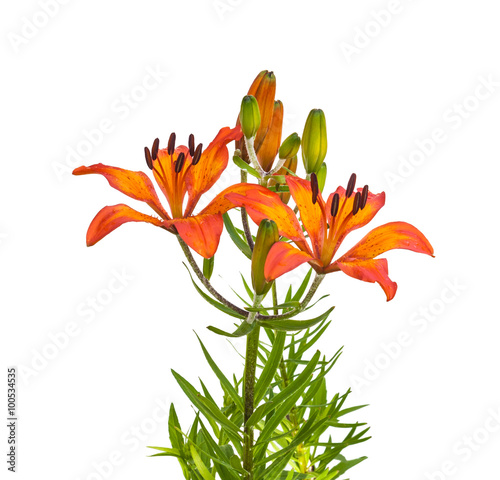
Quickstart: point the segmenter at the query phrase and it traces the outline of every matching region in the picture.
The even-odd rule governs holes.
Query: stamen
[[[176,134],[174,132],[170,135],[168,143],[167,151],[169,155],[172,155],[175,149]]]
[[[317,199],[319,191],[318,182],[316,174],[313,172],[311,175],[310,181],[311,185],[312,193],[312,202],[314,205],[317,201]]]
[[[195,150],[194,143],[194,135],[190,133],[188,143],[190,156],[193,157],[194,157]]]
[[[337,193],[335,193],[332,199],[331,210],[331,215],[332,217],[336,217],[339,207],[339,194]]]
[[[194,150],[194,154],[192,157],[192,165],[196,165],[199,161],[201,157],[202,151],[202,143],[200,143],[196,148],[195,152]]]
[[[353,216],[357,214],[360,208],[361,195],[360,192],[356,192],[353,203],[353,210],[352,212]]]
[[[153,143],[152,149],[151,151],[152,159],[156,161],[157,157],[159,146],[159,140],[160,139],[156,138]]]
[[[148,168],[152,170],[153,168],[153,163],[150,151],[148,147],[145,147],[144,149],[145,153],[145,157]]]
[[[179,174],[183,167],[185,159],[185,155],[184,152],[179,153],[179,154],[175,164],[175,173]]]
[[[346,193],[346,198],[350,198],[354,190],[355,185],[356,181],[356,174],[353,173],[350,178],[347,186]]]
[[[361,193],[360,209],[362,210],[366,206],[368,195],[368,185],[365,185],[363,188],[362,195]]]

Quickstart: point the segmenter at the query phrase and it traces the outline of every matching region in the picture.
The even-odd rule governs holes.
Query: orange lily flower
[[[202,152],[202,143],[194,148],[194,136],[190,135],[189,146],[179,146],[175,149],[175,134],[171,135],[167,149],[159,149],[159,140],[155,140],[151,152],[146,146],[145,151],[147,165],[153,172],[156,182],[165,196],[170,207],[170,215],[161,204],[151,180],[144,172],[137,172],[100,164],[78,167],[73,171],[73,175],[102,174],[112,187],[132,198],[147,203],[160,218],[141,213],[124,204],[107,206],[100,210],[90,225],[87,234],[87,245],[92,246],[121,225],[128,222],[146,222],[178,234],[190,247],[205,258],[210,258],[216,253],[223,227],[222,214],[234,206],[223,197],[230,191],[237,192],[241,190],[239,185],[229,187],[222,192],[196,216],[192,214],[201,196],[213,186],[228,165],[228,143],[241,138],[242,133],[240,127],[232,128],[224,127],[206,149]],[[187,202],[183,209],[186,194]]]
[[[311,182],[292,176],[286,177],[290,192],[299,210],[303,226],[309,237],[309,244],[293,211],[282,203],[278,195],[263,187],[253,186],[242,192],[229,193],[225,197],[238,206],[244,207],[255,223],[259,224],[264,218],[272,219],[277,223],[280,234],[294,242],[297,248],[287,242],[281,241],[274,244],[267,257],[264,273],[267,281],[271,281],[307,262],[320,274],[324,274],[341,270],[353,278],[372,283],[377,282],[384,291],[389,302],[394,296],[398,285],[389,278],[387,260],[375,258],[390,249],[407,249],[415,252],[433,255],[433,249],[426,237],[415,227],[405,222],[393,222],[375,228],[346,253],[334,261],[335,254],[348,233],[369,223],[385,203],[385,193],[375,194],[368,191],[368,185],[354,192],[355,174],[351,177],[347,189],[340,187],[324,201],[318,188],[316,175],[312,173]]]

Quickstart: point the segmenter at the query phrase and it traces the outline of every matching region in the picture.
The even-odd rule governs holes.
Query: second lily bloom
[[[388,301],[394,297],[398,285],[389,278],[387,259],[375,258],[391,249],[405,249],[433,256],[433,249],[426,237],[415,227],[405,222],[393,222],[375,228],[346,253],[334,261],[334,257],[344,239],[350,232],[368,224],[385,203],[385,193],[375,194],[368,191],[367,186],[354,192],[355,175],[351,178],[346,190],[341,186],[325,200],[319,191],[315,174],[310,182],[297,177],[287,176],[286,181],[292,196],[299,210],[302,224],[309,238],[308,242],[303,230],[293,211],[283,203],[278,195],[263,187],[248,185],[244,192],[227,193],[226,198],[236,206],[244,207],[254,222],[258,224],[266,218],[273,219],[277,224],[280,235],[293,242],[295,246],[287,241],[276,242],[270,250],[265,265],[265,276],[267,281],[271,281],[307,262],[320,274],[342,271],[351,277],[368,282],[380,284],[385,293]]]

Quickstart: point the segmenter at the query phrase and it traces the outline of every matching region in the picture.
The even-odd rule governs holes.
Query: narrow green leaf
[[[241,319],[245,318],[225,305],[217,301],[211,297],[201,290],[194,280],[190,271],[186,264],[182,263],[186,268],[188,272],[192,282],[197,292],[210,304],[228,315]]]
[[[282,356],[287,333],[281,332],[277,332],[273,346],[264,368],[260,375],[260,376],[255,385],[255,403],[257,406],[267,392],[267,390],[273,379],[279,366]]]
[[[181,428],[179,422],[175,409],[173,402],[170,406],[169,416],[168,423],[168,428],[170,441],[173,447],[181,451],[184,444],[182,435],[180,432]]]
[[[226,432],[241,441],[240,432],[237,426],[233,423],[221,412],[216,404],[210,401],[194,388],[191,384],[175,371],[171,370],[174,377],[183,391],[196,408],[198,408],[205,417],[210,418],[210,416],[226,430]]]
[[[146,448],[149,448],[161,451],[161,453],[150,455],[150,457],[159,456],[172,456],[180,458],[182,458],[181,454],[179,450],[175,448],[167,448],[161,447],[149,446]]]
[[[292,300],[296,301],[300,301],[306,289],[312,274],[313,269],[311,268],[306,275],[299,288],[295,294],[292,298]]]
[[[210,472],[206,466],[197,452],[195,446],[191,443],[190,448],[191,454],[194,462],[198,470],[198,471],[203,478],[205,480],[215,480],[215,479]]]
[[[233,242],[247,258],[251,259],[252,253],[250,248],[244,239],[239,235],[237,230],[234,226],[228,213],[227,212],[223,214],[223,219],[226,230],[230,237]]]
[[[242,400],[238,393],[235,389],[231,383],[227,378],[222,372],[214,361],[205,347],[201,340],[195,332],[198,339],[206,359],[208,363],[226,391],[236,405],[239,410],[242,411],[244,410]]]
[[[332,312],[335,307],[331,307],[331,308],[321,315],[315,318],[308,320],[269,320],[257,319],[256,322],[260,325],[266,328],[271,328],[275,330],[284,331],[298,331],[306,329],[317,324],[318,323],[323,321],[328,318],[329,314]]]
[[[238,156],[234,154],[233,158],[233,162],[241,169],[244,170],[256,178],[260,179],[260,176],[257,171]]]
[[[320,356],[320,352],[318,350],[309,363],[297,377],[296,379],[274,397],[274,405],[270,406],[269,410],[276,408],[275,412],[271,417],[266,420],[266,423],[260,435],[257,443],[260,447],[258,453],[262,454],[269,438],[277,427],[289,412],[303,392],[315,368]],[[267,415],[264,409],[262,416]]]
[[[244,320],[239,327],[232,333],[229,333],[212,326],[206,327],[211,331],[219,335],[234,338],[240,337],[246,335],[252,331],[255,326],[255,322],[250,324]]]

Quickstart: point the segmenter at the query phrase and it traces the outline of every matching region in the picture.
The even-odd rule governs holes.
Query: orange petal
[[[276,101],[274,104],[274,110],[271,122],[266,136],[257,154],[258,160],[261,166],[265,172],[269,172],[272,169],[273,163],[278,153],[281,142],[282,127],[283,119],[283,105],[281,101]]]
[[[244,207],[249,215],[258,226],[262,220],[267,218],[275,221],[278,227],[280,235],[284,236],[296,242],[305,242],[305,238],[299,223],[293,211],[287,206],[282,203],[280,197],[275,193],[270,191],[266,188],[255,184],[239,184],[243,186],[239,193],[229,193],[224,196],[235,206],[240,207]]]
[[[397,288],[397,284],[390,279],[388,275],[388,267],[386,259],[354,259],[346,261],[337,261],[336,263],[343,272],[352,277],[370,283],[377,283],[381,286],[385,293],[388,301],[390,301],[395,295]]]
[[[161,204],[151,181],[145,173],[139,171],[137,172],[101,164],[97,164],[89,167],[82,166],[77,168],[73,171],[73,175],[99,174],[103,175],[112,187],[120,191],[131,198],[145,202],[159,215],[164,218],[169,218]]]
[[[348,233],[364,226],[370,222],[378,212],[385,205],[385,193],[375,194],[369,192],[366,204],[364,208],[359,210],[356,215],[352,215],[355,192],[350,197],[346,199],[344,187],[338,187],[335,193],[338,193],[340,198],[338,215],[333,220],[330,214],[333,193],[329,197],[325,209],[327,214],[328,222],[332,229],[329,234],[331,241],[331,258],[333,256]],[[362,188],[356,191],[362,192]]]
[[[143,214],[135,210],[124,204],[119,204],[112,206],[107,206],[100,210],[89,226],[86,239],[87,246],[92,246],[121,225],[128,222],[147,222],[159,227],[163,226],[163,222],[155,217]]]
[[[387,251],[393,249],[405,249],[424,254],[433,255],[433,248],[425,236],[414,226],[405,222],[391,222],[374,229],[370,232],[342,257],[339,261],[343,259],[358,258],[374,258]]]
[[[222,215],[218,214],[204,214],[181,219],[175,219],[165,222],[166,226],[174,225],[182,239],[194,250],[199,254],[205,258],[209,258],[213,257],[217,249],[223,228],[223,224]]]
[[[174,225],[182,239],[197,253],[206,258],[212,258],[217,250],[224,223],[220,214],[209,215],[197,215],[193,217],[175,219],[165,222],[166,226]]]
[[[301,265],[314,259],[312,256],[294,247],[288,243],[281,241],[274,244],[269,251],[264,268],[264,274],[267,282],[269,282],[292,270]]]
[[[309,181],[301,179],[297,177],[287,176],[286,181],[289,187],[292,196],[299,210],[302,223],[309,235],[316,257],[321,257],[324,241],[326,229],[326,221],[324,211],[324,202],[319,193],[316,204],[312,204],[312,194],[311,185]]]
[[[238,126],[234,128],[225,127],[221,129],[215,138],[203,152],[199,161],[196,165],[192,165],[186,173],[185,180],[189,194],[189,198],[185,212],[185,216],[191,215],[201,195],[210,189],[220,177],[227,166],[229,154],[227,148],[227,144],[233,140],[237,140],[242,137],[241,127]]]

